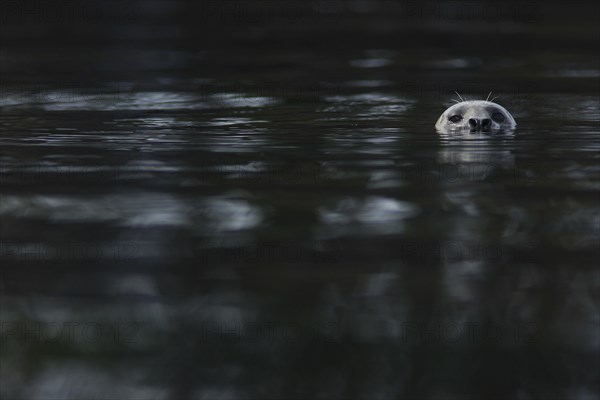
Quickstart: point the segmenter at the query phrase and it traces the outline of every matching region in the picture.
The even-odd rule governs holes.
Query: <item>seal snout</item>
[[[487,118],[470,118],[468,122],[471,129],[472,130],[481,130],[486,131],[491,129],[492,123],[491,119]]]

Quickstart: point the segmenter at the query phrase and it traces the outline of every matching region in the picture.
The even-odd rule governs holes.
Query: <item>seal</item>
[[[460,131],[481,132],[490,132],[508,130],[513,130],[516,126],[516,122],[510,113],[502,106],[492,101],[484,100],[465,100],[457,93],[461,101],[459,101],[444,111],[437,121],[435,127],[438,132]]]

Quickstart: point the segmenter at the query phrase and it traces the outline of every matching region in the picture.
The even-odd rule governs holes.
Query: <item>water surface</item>
[[[425,13],[415,20],[386,2],[315,2],[310,6],[274,6],[253,19],[244,6],[226,10],[176,2],[127,2],[124,10],[107,1],[99,24],[74,16],[66,27],[17,16],[2,29],[12,39],[2,44],[1,153],[2,320],[1,395],[12,398],[348,398],[391,399],[440,398],[597,399],[599,376],[599,166],[598,29],[585,6],[556,25],[561,10],[534,4],[469,27],[449,17],[433,19]],[[452,103],[454,89],[469,98],[485,98],[491,90],[519,123],[515,134],[439,135],[433,129],[438,116]],[[543,44],[548,52],[530,52]]]

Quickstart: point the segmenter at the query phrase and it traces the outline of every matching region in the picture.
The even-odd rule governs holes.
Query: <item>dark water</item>
[[[385,2],[88,2],[50,7],[45,2],[9,3],[3,9],[1,128],[1,310],[0,396],[19,399],[156,398],[236,399],[240,398],[485,399],[598,399],[600,371],[599,189],[600,185],[598,7],[574,3],[567,9],[553,3],[498,3],[492,9],[474,2]],[[454,90],[471,99],[491,96],[512,112],[519,126],[514,134],[438,135],[432,126],[454,97]]]

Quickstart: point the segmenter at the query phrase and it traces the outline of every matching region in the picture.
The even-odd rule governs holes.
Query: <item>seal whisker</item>
[[[490,101],[489,100],[490,95],[491,97],[492,91],[490,91],[486,99],[486,101]]]
[[[500,96],[496,96],[490,100],[492,102],[497,98]]]
[[[465,101],[460,94],[456,91],[454,91],[461,101]]]

